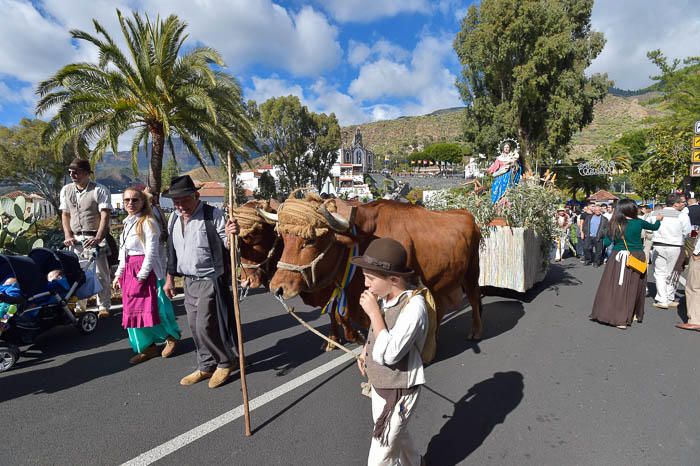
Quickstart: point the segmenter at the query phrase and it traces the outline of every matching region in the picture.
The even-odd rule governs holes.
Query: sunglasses
[[[130,203],[136,203],[140,201],[140,198],[124,198],[123,201],[125,204]]]
[[[68,174],[71,175],[77,175],[83,172],[83,170],[68,170]]]

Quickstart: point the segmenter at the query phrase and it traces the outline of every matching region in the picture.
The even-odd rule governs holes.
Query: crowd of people
[[[686,265],[688,270],[685,286],[685,304],[688,320],[676,326],[681,329],[700,331],[700,244],[695,241],[700,226],[700,206],[694,196],[687,197],[681,194],[670,194],[657,206],[640,205],[629,199],[622,199],[615,205],[590,202],[581,209],[562,207],[557,212],[557,231],[554,247],[554,261],[560,261],[568,251],[585,265],[596,267],[605,266],[594,301],[591,319],[625,330],[632,322],[644,320],[644,300],[648,292],[646,263],[652,265],[655,287],[653,306],[659,309],[678,309],[677,287]],[[636,269],[629,264],[641,264]]]
[[[210,389],[223,385],[238,365],[237,352],[231,325],[232,295],[227,283],[226,256],[224,252],[228,246],[228,236],[236,231],[235,222],[225,220],[223,212],[200,201],[198,189],[188,175],[173,178],[169,190],[162,195],[172,199],[175,209],[167,223],[158,205],[158,196],[152,196],[147,188],[131,187],[124,192],[123,201],[127,214],[118,243],[118,264],[113,281],[107,259],[109,248],[107,241],[111,208],[110,195],[107,188],[91,179],[92,169],[89,161],[75,158],[67,168],[72,181],[62,188],[60,198],[65,246],[86,259],[96,253],[96,277],[101,287],[97,295],[98,317],[110,317],[112,289],[122,290],[122,324],[135,355],[128,360],[132,364],[138,364],[158,356],[169,357],[174,353],[181,336],[171,301],[175,294],[174,276],[184,276],[185,307],[196,350],[197,370],[181,379],[181,385],[190,385],[208,379]]]

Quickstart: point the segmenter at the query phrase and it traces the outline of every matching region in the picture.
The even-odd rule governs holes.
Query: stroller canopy
[[[62,270],[65,277],[71,285],[76,282],[80,283],[84,282],[84,273],[81,269],[79,260],[76,254],[68,251],[55,251],[44,248],[36,248],[29,252],[28,257],[40,268],[45,280],[49,272],[53,270]]]
[[[0,255],[0,281],[4,282],[8,278],[13,276],[16,278],[21,290],[22,296],[29,297],[36,295],[45,291],[47,287],[47,278],[38,265],[29,257],[21,256]]]

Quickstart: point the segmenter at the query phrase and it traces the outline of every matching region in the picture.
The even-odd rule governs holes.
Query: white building
[[[346,195],[352,198],[355,197],[362,199],[372,199],[372,195],[368,185],[364,183],[364,175],[375,170],[375,154],[364,146],[362,139],[362,135],[359,126],[356,130],[351,146],[339,148],[337,160],[331,169],[330,173],[338,195]]]
[[[265,165],[253,170],[244,170],[238,173],[237,180],[240,182],[244,189],[249,190],[254,193],[259,190],[259,180],[263,173],[269,173],[273,178],[278,189],[279,189],[280,168],[272,165]]]

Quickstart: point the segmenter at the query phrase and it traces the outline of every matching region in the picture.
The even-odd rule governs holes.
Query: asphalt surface
[[[426,368],[427,384],[423,389],[410,431],[430,464],[559,465],[699,465],[700,397],[698,369],[700,334],[674,328],[684,311],[656,311],[648,298],[646,320],[623,331],[587,320],[601,271],[570,259],[552,266],[546,280],[525,295],[502,295],[484,297],[484,339],[478,343],[466,341],[471,319],[469,308],[449,317],[441,329],[437,361]],[[241,405],[239,379],[213,391],[203,384],[182,388],[177,381],[195,368],[193,345],[180,303],[175,309],[185,336],[176,356],[129,367],[130,349],[118,315],[102,321],[95,334],[83,337],[72,327],[53,329],[28,350],[13,370],[0,375],[1,465],[71,464],[123,464]],[[246,439],[240,417],[207,434],[190,438],[157,464],[314,465],[365,465],[371,429],[370,400],[360,395],[360,374],[349,361],[251,411],[253,436]],[[249,368],[248,385],[251,401],[343,355],[340,351],[323,353],[320,339],[302,328],[266,293],[251,295],[242,305]],[[301,316],[325,333],[328,328],[328,317],[295,302]]]

